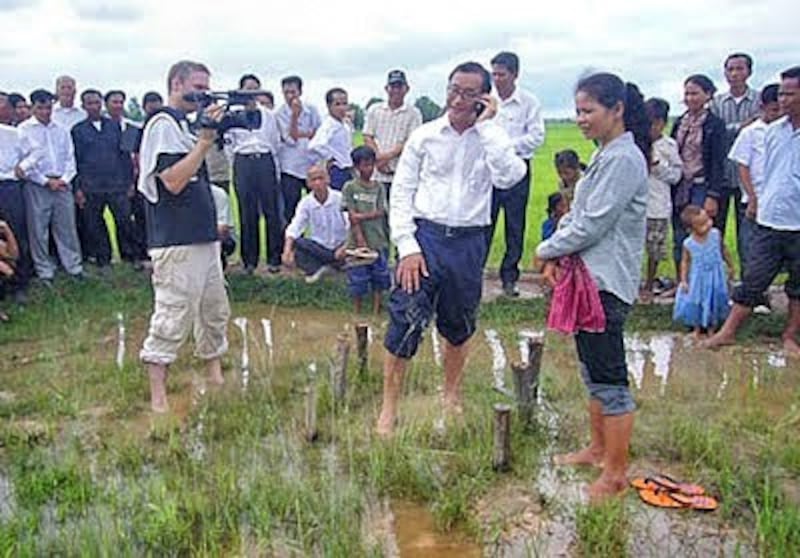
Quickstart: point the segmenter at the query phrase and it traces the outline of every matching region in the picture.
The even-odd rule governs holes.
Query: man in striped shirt
[[[752,57],[745,53],[732,53],[726,59],[724,65],[724,73],[729,86],[729,91],[716,94],[711,110],[726,123],[726,137],[725,150],[729,152],[740,130],[757,119],[760,113],[760,100],[758,91],[749,87],[747,82],[752,74],[753,62]],[[712,210],[711,215],[714,219],[714,226],[725,234],[730,202],[734,199],[734,212],[736,223],[738,253],[742,254],[740,234],[741,221],[747,206],[741,203],[742,186],[736,164],[731,161],[726,161],[725,182],[718,203],[716,214]]]
[[[387,102],[376,103],[369,108],[366,116],[364,130],[364,142],[376,152],[376,167],[372,179],[384,184],[388,196],[399,158],[404,146],[412,131],[419,127],[422,123],[421,113],[415,106],[406,104],[405,100],[409,87],[405,74],[402,70],[391,70],[385,88],[388,98]]]

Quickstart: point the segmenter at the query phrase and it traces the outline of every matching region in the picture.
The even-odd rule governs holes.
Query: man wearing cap
[[[388,195],[400,155],[406,142],[413,131],[422,124],[422,117],[420,112],[415,106],[404,103],[409,89],[405,73],[400,70],[393,70],[389,72],[385,89],[389,101],[373,104],[367,112],[363,133],[365,144],[376,152],[376,167],[372,179],[382,182],[385,186]]]

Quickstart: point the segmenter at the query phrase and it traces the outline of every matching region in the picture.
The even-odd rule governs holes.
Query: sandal
[[[663,489],[669,492],[678,493],[688,496],[697,496],[705,494],[705,489],[701,486],[689,483],[684,483],[676,480],[666,475],[658,474],[644,478],[636,478],[631,481],[631,486],[637,489]]]
[[[672,495],[665,490],[661,489],[639,489],[638,494],[641,500],[647,504],[655,507],[676,509],[685,507],[685,505],[671,497]]]
[[[670,493],[669,496],[683,507],[699,511],[706,511],[708,512],[717,510],[719,505],[716,499],[712,497],[703,495],[693,495],[691,496],[678,493]]]

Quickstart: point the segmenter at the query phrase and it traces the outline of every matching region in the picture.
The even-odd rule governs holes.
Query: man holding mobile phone
[[[483,267],[487,250],[486,235],[489,224],[492,187],[511,188],[525,175],[525,164],[516,154],[509,136],[494,120],[499,102],[491,95],[491,75],[482,65],[469,61],[456,67],[450,75],[447,90],[447,110],[445,115],[416,129],[406,143],[393,180],[389,217],[392,238],[398,249],[397,283],[389,301],[390,323],[384,342],[385,348],[383,405],[377,428],[378,435],[389,436],[393,433],[397,406],[407,364],[416,352],[423,331],[435,316],[437,330],[444,339],[445,405],[447,412],[461,413],[461,386],[469,339],[475,333],[477,312],[481,296]],[[479,104],[483,107],[479,117],[476,108]]]

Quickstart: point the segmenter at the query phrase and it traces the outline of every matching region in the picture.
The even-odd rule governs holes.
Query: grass
[[[359,377],[352,353],[347,400],[334,402],[327,370],[334,337],[355,320],[343,286],[328,280],[311,286],[289,278],[232,277],[230,291],[234,315],[275,319],[276,360],[268,360],[257,332],[250,332],[252,378],[249,390],[242,392],[237,371],[241,335],[230,327],[232,350],[224,362],[230,386],[195,397],[196,364],[185,350],[169,375],[169,393],[177,415],[152,421],[147,412],[147,386],[135,354],[147,325],[153,295],[145,277],[117,268],[109,280],[78,283],[59,279],[53,291],[34,290],[25,313],[12,311],[13,323],[0,329],[2,389],[0,403],[0,556],[282,555],[383,556],[376,504],[386,498],[416,503],[421,513],[431,513],[438,529],[457,533],[489,548],[522,521],[503,494],[531,494],[529,503],[545,523],[563,516],[574,539],[568,552],[588,556],[636,554],[630,543],[640,537],[641,507],[633,496],[599,509],[573,506],[539,491],[537,481],[550,453],[572,449],[586,440],[585,391],[575,373],[574,347],[558,337],[548,337],[541,387],[558,423],[527,433],[512,419],[513,470],[501,476],[492,471],[492,406],[504,398],[489,389],[492,360],[479,332],[465,375],[466,413],[462,424],[449,424],[446,436],[435,425],[440,375],[427,340],[409,369],[401,430],[391,442],[378,441],[371,433],[380,399],[380,339],[376,337],[367,377]],[[800,556],[800,458],[797,366],[777,372],[762,365],[764,338],[778,338],[783,316],[753,318],[741,336],[744,348],[719,356],[684,351],[675,357],[668,387],[660,393],[648,363],[643,387],[635,392],[639,409],[632,447],[633,464],[701,482],[724,504],[713,516],[675,515],[679,534],[698,522],[710,531],[734,528],[738,550],[763,556]],[[538,240],[547,195],[557,187],[551,161],[554,152],[572,145],[587,159],[592,147],[570,125],[549,125],[547,143],[537,152],[524,258],[527,263]],[[516,346],[518,330],[543,328],[545,302],[501,299],[481,306],[480,326],[496,328],[507,349]],[[304,441],[304,395],[311,362],[317,363],[319,441],[311,446]],[[670,307],[635,307],[627,330],[647,334],[671,329]],[[121,371],[114,365],[117,311],[124,314],[129,337],[127,358]],[[593,472],[579,472],[560,481],[566,486],[591,480]],[[489,262],[496,266],[501,254],[497,235]],[[533,533],[529,549],[545,544]],[[724,374],[729,387],[719,387]]]
[[[373,354],[368,377],[358,377],[352,356],[348,397],[344,403],[333,402],[327,368],[330,341],[352,317],[343,289],[330,281],[311,286],[289,279],[232,278],[233,315],[276,316],[276,340],[287,331],[289,316],[299,324],[271,369],[255,335],[251,334],[252,385],[245,394],[237,385],[190,402],[193,361],[184,352],[170,376],[170,397],[187,396],[181,416],[152,421],[147,418],[147,390],[134,350],[142,338],[151,302],[145,278],[118,268],[108,284],[58,282],[53,294],[35,290],[30,308],[2,330],[4,395],[0,402],[0,477],[12,487],[9,513],[0,513],[0,554],[27,556],[46,554],[163,555],[319,554],[329,556],[381,555],[384,549],[365,533],[373,531],[369,509],[383,497],[416,502],[431,513],[438,528],[465,533],[475,541],[494,540],[508,527],[500,512],[481,514],[481,505],[493,505],[502,486],[533,490],[545,453],[574,447],[585,439],[584,393],[574,373],[574,349],[556,337],[548,340],[542,387],[559,420],[555,441],[543,428],[527,434],[513,421],[513,472],[503,476],[492,471],[492,405],[503,399],[488,388],[491,358],[479,339],[468,365],[465,389],[468,405],[463,425],[450,426],[446,437],[434,426],[440,378],[427,343],[409,370],[404,425],[392,442],[381,442],[371,435],[381,387],[378,352]],[[738,527],[740,540],[765,556],[785,556],[800,553],[800,519],[790,486],[797,486],[800,449],[796,437],[800,388],[791,374],[765,379],[755,390],[746,374],[759,331],[746,339],[747,348],[721,364],[731,376],[731,389],[716,400],[719,364],[697,361],[700,372],[677,368],[666,398],[647,386],[637,393],[640,408],[632,449],[635,462],[661,463],[665,470],[703,483],[724,503],[720,513],[704,521]],[[575,552],[586,556],[629,554],[638,504],[629,499],[606,508],[574,508]],[[519,329],[542,327],[542,303],[501,300],[482,307],[481,324],[497,328],[509,348]],[[303,440],[303,390],[309,381],[308,363],[317,361],[319,443],[310,446]],[[115,313],[123,311],[130,334],[129,354],[122,371],[113,364]],[[637,308],[630,330],[655,329],[663,317],[659,308]],[[237,384],[235,349],[225,362],[229,379]],[[326,331],[324,340],[305,345],[305,330]],[[564,512],[557,500],[544,502],[544,514]],[[591,473],[580,473],[570,483],[591,479]],[[765,318],[762,323],[780,325],[778,318]],[[233,347],[242,341],[232,328]]]

